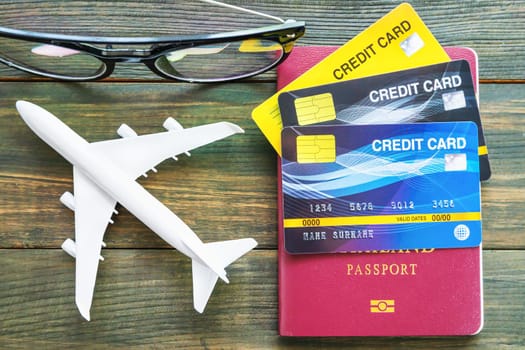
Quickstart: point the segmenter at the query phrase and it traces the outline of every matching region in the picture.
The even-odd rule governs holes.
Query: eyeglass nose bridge
[[[73,43],[57,41],[52,41],[51,44],[60,47],[64,47],[73,50],[80,50],[80,52],[85,52],[93,55],[101,59],[116,62],[121,62],[138,63],[150,58],[155,55],[155,47],[141,48],[126,47],[120,48],[114,48],[113,44],[107,44],[103,47],[89,43]]]
[[[120,47],[115,49],[114,44],[107,44],[105,48],[103,48],[89,44],[81,43],[76,46],[81,49],[97,56],[102,60],[107,61],[129,63],[144,63],[148,61],[156,59],[166,51],[175,50],[180,50],[193,47],[194,43],[180,44],[174,45],[171,43],[167,45],[154,44],[146,48]],[[127,45],[125,44],[117,44],[120,45]]]
[[[136,59],[145,58],[149,58],[152,54],[152,49],[144,49],[124,48],[120,49],[108,48],[101,50],[101,56],[110,58],[113,57]]]

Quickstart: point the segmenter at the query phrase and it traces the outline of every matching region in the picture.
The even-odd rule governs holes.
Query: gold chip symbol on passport
[[[301,135],[296,138],[297,158],[297,163],[321,163],[334,162],[336,159],[336,150],[335,135]]]
[[[300,126],[319,123],[336,119],[336,114],[333,99],[331,93],[325,93],[316,95],[298,98],[294,100],[298,123]]]
[[[395,312],[395,300],[390,299],[388,300],[379,300],[374,299],[370,300],[370,312],[373,313],[391,313]]]

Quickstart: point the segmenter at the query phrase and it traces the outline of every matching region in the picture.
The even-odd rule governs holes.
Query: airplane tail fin
[[[253,238],[235,240],[214,242],[205,244],[207,255],[213,257],[214,261],[222,270],[222,274],[217,273],[217,269],[213,269],[199,261],[192,259],[193,289],[194,309],[202,314],[210,296],[219,277],[228,283],[224,269],[226,267],[252,249],[258,244]]]

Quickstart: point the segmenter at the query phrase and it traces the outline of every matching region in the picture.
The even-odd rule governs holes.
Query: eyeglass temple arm
[[[213,0],[199,0],[201,1],[215,5],[216,5],[236,10],[256,15],[267,18],[272,19],[281,23],[285,23],[286,21],[281,18],[274,16],[261,12],[244,8],[239,6],[228,4],[221,2]]]

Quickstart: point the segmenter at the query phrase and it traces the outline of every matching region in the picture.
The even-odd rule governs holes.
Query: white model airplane
[[[117,132],[124,138],[93,143],[89,143],[48,111],[34,104],[18,100],[16,107],[22,118],[33,131],[73,165],[74,185],[74,196],[67,191],[60,199],[64,204],[75,211],[75,242],[68,238],[61,247],[76,259],[76,304],[82,316],[89,321],[97,271],[102,246],[104,233],[118,202],[173,247],[192,259],[194,309],[202,313],[219,277],[228,284],[225,267],[255,247],[258,243],[251,238],[204,244],[193,231],[176,215],[147,191],[135,180],[162,161],[201,146],[244,131],[233,123],[221,122],[185,129],[170,117],[164,124],[167,132],[139,136],[124,123]]]

